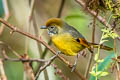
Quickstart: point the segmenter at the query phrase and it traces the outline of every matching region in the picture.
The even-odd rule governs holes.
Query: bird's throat
[[[54,33],[49,31],[48,31],[48,35],[51,37],[57,34]]]

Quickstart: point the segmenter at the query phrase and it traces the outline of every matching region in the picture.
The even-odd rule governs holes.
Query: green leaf
[[[107,41],[109,40],[103,40],[99,42],[101,43],[99,44],[102,44]]]
[[[108,29],[102,29],[100,30],[106,33],[110,32],[109,31]]]
[[[118,35],[117,34],[113,32],[112,34],[111,32],[111,37],[114,39],[120,36]]]
[[[100,63],[104,61],[104,59],[100,59],[102,60],[97,60],[98,63]]]
[[[115,56],[113,52],[112,54],[111,54],[105,58],[103,62],[98,65],[98,71],[102,71],[103,72],[109,68],[111,63],[112,63],[112,58],[116,57]],[[95,76],[91,75],[90,76],[89,80],[95,80]],[[100,75],[102,76],[107,75],[107,73],[103,73],[103,74]],[[95,72],[95,69],[94,70]]]
[[[100,72],[102,73],[98,76],[106,76],[110,73],[106,72]]]
[[[95,71],[90,72],[91,75],[96,76],[96,75]]]
[[[96,76],[99,76],[102,72],[103,71],[98,71],[97,73],[96,71]]]
[[[99,54],[97,54],[96,52],[94,59],[96,62],[98,59]]]
[[[102,39],[104,39],[110,37],[108,34],[104,34],[102,37]]]
[[[114,39],[120,36],[118,35],[114,32],[108,28],[107,29],[103,29],[101,30],[105,33],[102,37],[102,39],[104,39],[110,37]]]
[[[94,71],[90,72],[90,74],[94,76],[94,77],[99,76],[99,77],[108,75],[110,73],[106,72],[98,71],[97,73]]]

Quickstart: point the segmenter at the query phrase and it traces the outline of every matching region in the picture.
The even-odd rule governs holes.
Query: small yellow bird
[[[49,34],[52,40],[52,41],[57,48],[64,54],[70,56],[74,56],[78,55],[79,52],[86,48],[92,53],[93,53],[92,48],[91,50],[92,45],[94,48],[98,48],[98,44],[88,42],[81,33],[76,30],[76,29],[65,22],[59,18],[52,18],[47,21],[45,26],[41,26],[41,29],[46,29],[48,30],[48,34]],[[112,48],[102,45],[100,45],[100,48],[103,49],[108,50],[108,51],[112,50]],[[75,64],[76,66],[76,61]]]

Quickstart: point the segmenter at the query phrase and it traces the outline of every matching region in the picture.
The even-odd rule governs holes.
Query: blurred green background
[[[62,12],[62,16],[61,18],[71,25],[73,25],[89,42],[91,42],[92,34],[92,25],[89,24],[93,21],[93,17],[92,17],[79,6],[81,5],[77,4],[74,0],[66,0],[65,5]],[[10,16],[8,20],[9,22],[10,23],[16,26],[22,30],[28,32],[35,35],[34,25],[28,25],[28,21],[30,9],[29,2],[33,0],[7,0],[8,2],[9,14]],[[50,39],[45,30],[40,30],[40,26],[45,24],[45,21],[50,18],[55,17],[56,17],[58,13],[59,7],[61,0],[35,0],[34,11],[35,20],[37,25],[37,29],[40,37],[41,36],[47,43]],[[0,34],[0,41],[2,41],[4,42],[10,46],[17,52],[21,55],[25,53],[26,38],[27,37],[15,32],[11,36],[10,33],[11,30],[6,27],[5,28],[3,32],[1,36]],[[24,80],[24,71],[23,64],[20,62],[15,62],[5,61],[4,64],[5,72],[7,76],[8,80]],[[71,80],[80,80],[80,78],[65,65],[61,60],[57,59],[54,62],[58,67],[60,69],[64,72],[62,73]],[[31,58],[39,58],[43,55],[42,52],[39,52],[37,42],[31,39],[27,39],[27,42],[29,46],[28,53]],[[88,60],[89,54],[87,54],[87,56],[85,58],[81,56],[80,57],[77,66],[77,70],[84,75],[86,67]],[[49,80],[62,80],[62,78],[58,75],[56,75],[54,74],[55,70],[52,66],[48,66],[46,70],[47,70]],[[102,26],[98,21],[97,24],[95,36],[95,42],[98,44],[101,36],[101,28],[103,28],[103,24]],[[2,0],[0,0],[0,17],[4,17],[4,11],[2,3]],[[101,50],[101,58],[103,58],[110,54],[110,52],[105,51]],[[111,74],[100,80],[114,80],[114,75],[111,75]],[[15,58],[16,56],[12,54],[12,52],[8,49],[6,47],[6,52],[10,57]],[[63,56],[71,62],[74,63],[74,57],[62,55]],[[49,59],[53,55],[49,50],[45,57],[45,59]],[[45,76],[44,72],[42,72],[39,78],[39,80],[45,80]],[[113,41],[110,38],[110,41],[106,43],[107,45],[112,46]],[[1,49],[5,46],[1,45],[0,45],[0,51],[1,53]],[[42,50],[43,52],[45,48],[43,45],[42,46],[41,44]],[[36,63],[35,64],[34,62],[33,67],[36,68]],[[56,49],[53,44],[52,47]],[[90,53],[88,50],[87,53]],[[1,55],[0,53],[0,57],[2,57]],[[91,64],[94,64],[94,60],[93,63]]]

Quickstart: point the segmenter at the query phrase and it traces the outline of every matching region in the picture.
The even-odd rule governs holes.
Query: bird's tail
[[[113,48],[106,46],[102,44],[100,45],[100,49],[103,49],[108,51],[112,51],[113,49]],[[93,43],[88,43],[95,48],[98,48],[99,44]]]

